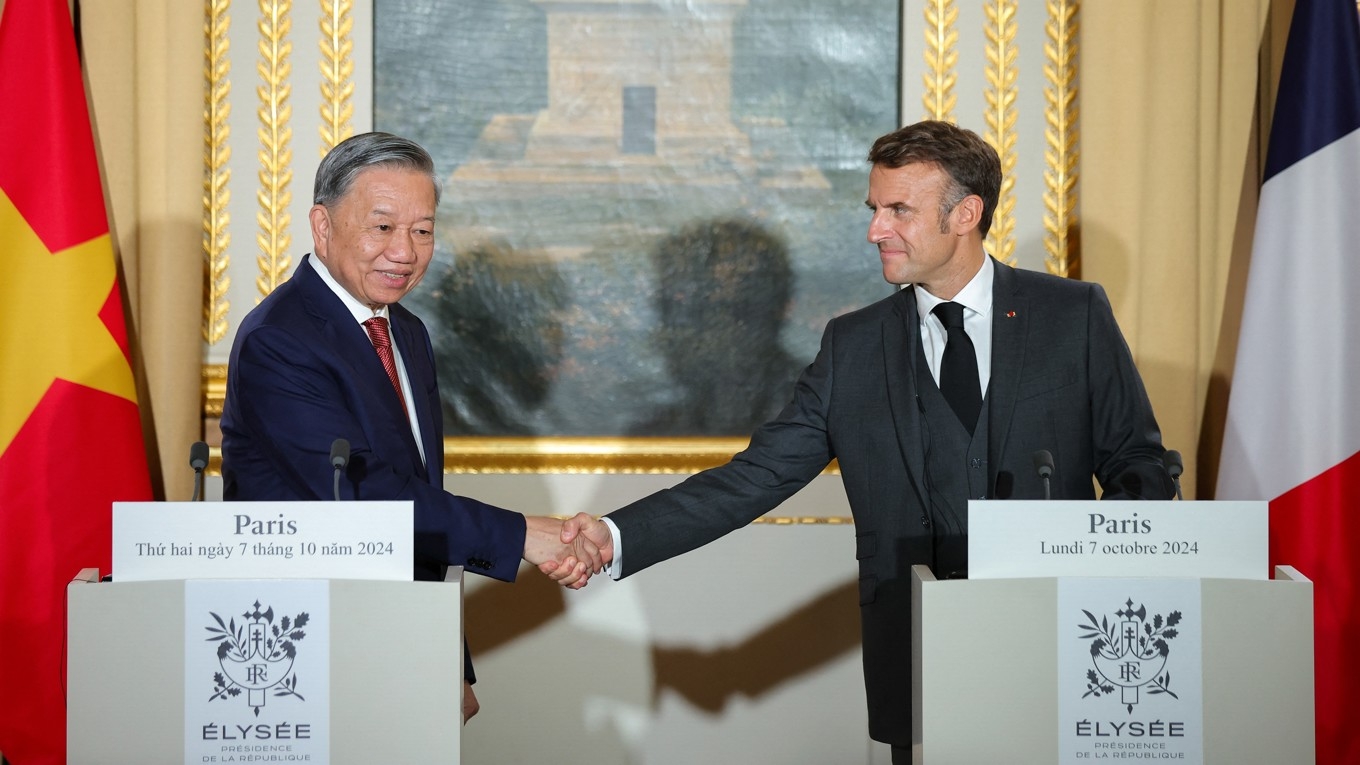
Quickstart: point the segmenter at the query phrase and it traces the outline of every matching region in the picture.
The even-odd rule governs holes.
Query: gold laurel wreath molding
[[[260,165],[257,222],[259,229],[256,239],[261,254],[256,257],[260,273],[255,281],[261,298],[271,293],[283,280],[291,262],[288,251],[291,246],[289,205],[291,201],[292,158],[291,149],[290,58],[292,46],[288,38],[291,27],[291,2],[287,0],[259,0],[260,11],[257,71],[262,82],[257,88],[260,150],[258,156]]]
[[[987,18],[986,33],[987,40],[985,73],[987,82],[985,120],[987,127],[986,138],[997,151],[1000,158],[1003,177],[999,201],[988,238],[990,253],[1008,265],[1015,265],[1014,170],[1016,161],[1017,75],[1018,48],[1015,41],[1017,0],[989,0],[984,6]]]
[[[957,52],[956,47],[958,35],[955,26],[958,14],[958,10],[953,0],[928,0],[924,3],[925,27],[924,33],[925,39],[924,54],[925,64],[923,101],[926,119],[953,122],[956,97],[954,90],[956,79]]]
[[[324,157],[333,147],[353,134],[352,120],[353,110],[352,99],[355,87],[352,77],[354,71],[352,29],[351,0],[319,0],[322,12],[320,49],[321,95],[320,156]]]
[[[227,316],[231,303],[225,298],[230,285],[229,267],[230,225],[229,205],[231,172],[228,164],[231,155],[229,118],[230,114],[230,44],[229,37],[231,0],[207,0],[205,7],[205,75],[207,82],[205,101],[203,228],[206,285],[202,332],[204,340],[210,345],[221,341],[227,334]]]
[[[1076,234],[1076,209],[1078,173],[1078,136],[1077,69],[1079,0],[1048,0],[1045,51],[1045,155],[1044,229],[1045,265],[1049,273],[1065,277],[1079,277],[1079,250]]]

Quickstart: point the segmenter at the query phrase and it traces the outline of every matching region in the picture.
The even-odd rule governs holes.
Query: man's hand
[[[479,712],[480,708],[479,702],[474,692],[471,684],[465,680],[462,704],[463,720],[464,724]]]
[[[571,544],[583,538],[589,541],[599,552],[604,563],[612,563],[614,556],[614,543],[608,526],[605,522],[586,513],[582,512],[564,522],[561,535],[561,541],[565,544]]]
[[[612,544],[610,558],[605,558],[588,536],[572,533],[569,541],[562,521],[546,517],[528,516],[526,520],[526,533],[524,559],[535,565],[552,580],[572,589],[578,589],[585,586],[591,574],[600,571],[612,557]],[[582,516],[589,517],[583,513],[570,521],[575,521]]]
[[[608,527],[604,522],[586,513],[582,512],[564,522],[561,529],[560,540],[564,545],[584,545],[597,551],[604,564],[612,563],[614,555],[614,543]],[[558,572],[562,566],[549,562],[539,566],[541,571],[555,581],[562,581],[566,575]],[[594,568],[591,573],[599,573],[600,568]],[[570,586],[568,582],[563,581],[564,585]],[[563,561],[563,566],[570,561]]]

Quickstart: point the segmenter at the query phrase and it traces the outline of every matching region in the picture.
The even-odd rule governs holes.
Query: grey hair
[[[436,207],[442,192],[442,184],[435,172],[433,160],[424,148],[410,140],[384,132],[370,132],[353,136],[337,145],[323,158],[316,172],[313,199],[314,204],[329,205],[344,197],[349,191],[358,175],[365,170],[376,166],[399,167],[424,173],[429,176],[434,188]]]

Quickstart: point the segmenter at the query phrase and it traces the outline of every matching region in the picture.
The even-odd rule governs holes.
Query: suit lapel
[[[917,328],[919,321],[914,293],[911,288],[899,290],[893,302],[893,309],[884,320],[882,330],[883,353],[885,364],[884,374],[887,384],[888,401],[900,449],[910,478],[922,503],[927,501],[924,490],[924,457],[921,434],[921,413],[916,392],[915,373],[919,339]]]
[[[434,387],[434,372],[427,357],[423,334],[418,332],[413,317],[397,304],[389,307],[389,316],[408,377],[417,420],[419,424],[425,455],[425,465],[421,464],[418,451],[412,457],[422,478],[428,478],[432,475],[442,475],[442,431],[440,419],[442,415],[437,398],[432,400],[426,396],[426,391]],[[439,468],[427,471],[424,467],[434,460]],[[409,445],[415,448],[413,437]]]
[[[308,255],[302,261],[292,278],[304,300],[308,312],[317,319],[328,346],[350,361],[366,379],[374,369],[385,381],[386,375],[363,328],[357,324],[345,306],[314,270],[309,261],[312,256]],[[367,348],[375,364],[367,364],[361,352]]]
[[[995,470],[1009,435],[1025,359],[1030,318],[1028,299],[1019,292],[1014,269],[996,261],[994,275],[992,323],[992,354],[991,373],[988,392],[989,440],[988,447],[989,473],[989,488],[995,486]]]
[[[379,407],[380,414],[394,425],[393,430],[402,434],[402,443],[413,466],[424,477],[422,462],[407,420],[407,416],[396,396],[392,394],[392,385],[364,328],[358,324],[343,303],[331,290],[308,262],[309,254],[299,266],[293,277],[310,313],[319,320],[328,347],[332,348],[354,369],[356,378],[353,382],[361,387],[366,399]],[[379,423],[364,424],[371,439],[388,430]],[[404,355],[411,343],[398,336],[397,342]],[[412,378],[413,395],[419,396],[424,389]],[[392,447],[374,443],[372,447],[388,453]],[[385,459],[397,459],[397,454],[385,454]]]

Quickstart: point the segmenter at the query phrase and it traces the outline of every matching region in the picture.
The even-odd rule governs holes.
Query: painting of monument
[[[429,323],[440,362],[447,432],[462,435],[743,435],[783,406],[798,371],[812,359],[826,319],[888,295],[874,251],[864,240],[865,154],[872,139],[897,125],[898,18],[895,3],[800,0],[470,0],[449,4],[396,0],[375,0],[375,127],[413,137],[432,151],[444,181],[435,265],[409,302]]]

